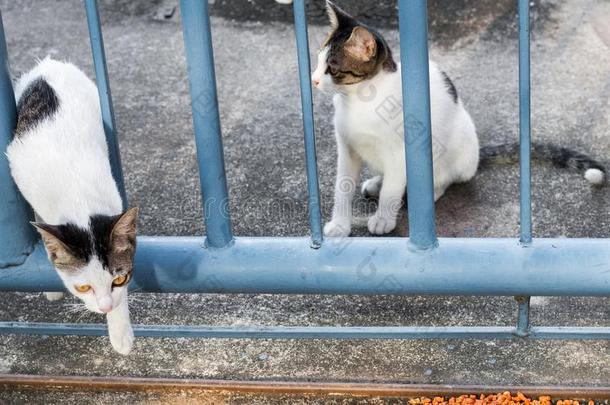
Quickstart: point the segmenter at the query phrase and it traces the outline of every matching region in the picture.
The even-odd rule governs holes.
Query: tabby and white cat
[[[332,28],[319,53],[317,66],[311,77],[314,86],[323,91],[333,94],[335,135],[338,155],[334,205],[332,219],[324,227],[325,236],[349,236],[352,224],[352,199],[364,162],[378,175],[364,182],[362,186],[362,193],[380,198],[377,211],[367,219],[369,231],[373,234],[386,234],[394,229],[406,186],[405,151],[402,118],[402,94],[400,66],[394,61],[391,50],[382,35],[358,21],[328,0],[327,10]],[[452,80],[431,60],[429,66],[433,149],[434,199],[440,198],[452,183],[469,181],[476,173],[481,162],[518,162],[519,145],[515,143],[480,148],[474,123],[461,101]],[[569,167],[583,170],[585,178],[592,184],[604,183],[605,170],[602,165],[585,155],[552,145],[533,144],[532,157],[549,161],[559,167]]]
[[[88,310],[106,314],[110,340],[114,349],[121,354],[128,354],[132,348],[134,338],[128,307],[127,292],[132,273],[136,242],[137,208],[122,212],[122,200],[112,175],[96,86],[85,74],[72,64],[56,61],[47,57],[15,83],[18,116],[15,136],[7,150],[12,175],[18,187],[35,212],[38,222],[33,224],[40,233],[49,257],[68,291],[83,301]],[[57,294],[46,293],[48,298],[59,298]]]

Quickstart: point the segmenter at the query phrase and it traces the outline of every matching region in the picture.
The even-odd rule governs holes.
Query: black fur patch
[[[441,71],[443,78],[449,94],[450,94],[452,98],[454,103],[457,104],[458,102],[458,94],[457,90],[449,76],[443,71]]]
[[[42,78],[38,78],[29,85],[24,91],[17,105],[17,124],[15,134],[19,136],[28,130],[34,127],[44,120],[53,116],[59,108],[59,101],[56,94],[51,86]]]
[[[113,216],[96,215],[92,217],[90,221],[91,231],[93,238],[93,244],[96,254],[106,270],[107,268],[112,274],[113,270],[109,268],[110,238],[113,228],[120,216],[121,215]]]
[[[337,25],[322,45],[324,47],[328,46],[329,50],[327,57],[327,62],[329,66],[329,72],[336,84],[354,84],[373,77],[381,70],[392,72],[397,71],[397,65],[393,58],[391,49],[381,34],[354,18],[346,12],[332,3],[328,2],[329,6],[334,12],[337,18]],[[367,62],[356,61],[346,55],[344,48],[354,29],[357,26],[363,27],[373,35],[376,45],[376,53],[373,59]]]
[[[64,225],[50,225],[44,224],[40,227],[50,233],[62,242],[69,249],[71,254],[79,261],[86,263],[92,258],[93,250],[89,233],[85,230],[75,225],[69,223]]]
[[[97,215],[90,218],[90,232],[70,223],[63,225],[44,225],[41,227],[52,234],[68,247],[73,256],[80,261],[88,263],[94,255],[99,259],[105,269],[113,274],[113,269],[109,269],[110,238],[113,228],[120,216],[113,216]]]

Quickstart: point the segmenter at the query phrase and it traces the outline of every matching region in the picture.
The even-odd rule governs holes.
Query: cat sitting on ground
[[[337,175],[332,219],[324,227],[325,236],[349,236],[352,224],[352,201],[364,162],[377,175],[362,184],[362,194],[379,198],[377,210],[367,221],[369,233],[386,234],[394,230],[406,187],[405,147],[403,134],[402,89],[400,65],[396,63],[385,39],[376,31],[366,26],[327,0],[327,10],[331,25],[331,31],[321,47],[316,68],[312,75],[313,85],[322,91],[333,94],[335,135],[337,146]],[[474,123],[458,96],[457,90],[448,75],[440,69],[436,63],[429,62],[434,185],[434,200],[438,200],[452,183],[467,182],[475,175],[480,163],[493,162],[518,162],[519,144],[515,143],[480,148]],[[532,157],[549,161],[559,167],[569,167],[584,171],[585,178],[592,184],[603,184],[605,175],[605,167],[587,156],[568,149],[546,144],[532,144]]]
[[[123,212],[120,194],[112,175],[96,86],[85,74],[72,64],[56,61],[47,57],[17,81],[15,87],[18,115],[15,136],[7,150],[12,175],[20,191],[33,208],[38,222],[33,224],[41,235],[49,258],[68,291],[83,301],[88,310],[106,314],[110,340],[114,349],[121,354],[128,354],[132,348],[134,337],[129,314],[127,292],[132,273],[136,242],[137,207]],[[57,294],[47,293],[48,298],[58,298]]]

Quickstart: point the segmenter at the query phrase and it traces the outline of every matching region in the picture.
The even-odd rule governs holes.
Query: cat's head
[[[136,247],[136,235],[138,208],[133,208],[120,215],[114,216],[97,215],[90,218],[89,228],[85,229],[72,224],[56,225],[33,223],[42,237],[49,259],[57,270],[65,286],[72,294],[81,299],[89,310],[100,313],[109,313],[122,302],[132,275],[133,263]]]
[[[317,66],[312,75],[312,82],[314,86],[323,91],[335,91],[345,86],[351,86],[372,78],[382,71],[394,72],[397,68],[390,49],[383,37],[378,33],[360,22],[328,0],[326,6],[331,28],[330,32],[322,45],[319,53]]]

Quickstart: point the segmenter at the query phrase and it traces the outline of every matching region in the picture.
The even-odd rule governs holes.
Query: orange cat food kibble
[[[431,399],[427,397],[422,397],[412,398],[407,401],[411,405],[523,405],[579,405],[583,404],[590,405],[595,405],[595,401],[591,400],[584,402],[568,399],[558,399],[554,401],[547,395],[540,396],[537,398],[529,398],[521,392],[514,394],[507,391],[502,393],[486,395],[485,394],[475,395],[474,394],[449,397],[436,396]]]

